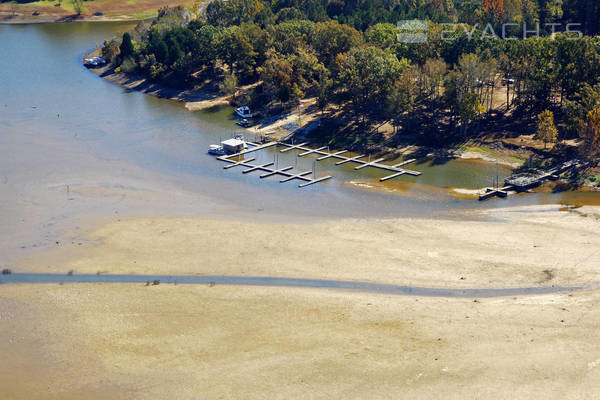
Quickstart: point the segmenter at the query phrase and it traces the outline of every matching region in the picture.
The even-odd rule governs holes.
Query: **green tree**
[[[367,43],[375,45],[385,49],[393,47],[397,42],[398,29],[396,25],[388,23],[380,23],[370,27],[365,33],[365,39]]]
[[[558,135],[558,131],[555,125],[554,120],[554,115],[552,111],[546,110],[539,114],[537,120],[537,124],[536,137],[544,142],[544,148],[546,148],[547,143],[552,142],[552,143],[556,142]]]
[[[318,91],[317,104],[323,115],[326,108],[330,102],[332,97],[333,85],[333,80],[329,78],[329,71],[326,69],[322,71],[319,77],[318,84]]]
[[[72,4],[74,10],[77,14],[78,15],[82,14],[83,10],[84,10],[83,1],[84,0],[71,0],[71,4]]]
[[[250,65],[254,66],[255,68],[263,64],[266,60],[268,51],[273,45],[273,40],[269,32],[263,29],[258,25],[254,23],[247,23],[240,26],[241,34],[246,37],[248,41],[252,46],[252,51],[250,55],[252,61]],[[253,70],[253,75],[255,74],[256,70]]]
[[[337,55],[342,53],[346,53],[361,43],[361,37],[358,31],[346,25],[340,24],[335,21],[316,23],[314,35],[311,36],[311,43],[319,58],[325,66],[329,67],[333,66]]]
[[[283,103],[287,103],[291,98],[291,90],[290,86],[286,81],[279,89],[277,93],[277,96],[279,100]]]
[[[221,92],[227,95],[230,95],[235,93],[237,89],[238,85],[238,80],[235,74],[229,73],[231,74],[226,74],[226,75],[222,83],[219,84],[219,88]]]
[[[239,26],[232,26],[224,30],[218,42],[219,54],[220,58],[228,65],[232,73],[239,72],[245,76],[252,74],[255,63],[256,52],[254,50],[249,38]]]
[[[169,49],[164,41],[165,40],[160,39],[155,45],[154,51],[157,61],[163,64],[167,64],[170,58],[169,53]]]
[[[567,127],[570,133],[578,133],[580,121],[584,120],[589,112],[600,107],[600,83],[592,86],[586,83],[574,97],[574,99],[566,101],[564,106],[566,117]]]
[[[367,46],[355,48],[338,58],[339,72],[338,80],[341,88],[346,89],[351,99],[353,110],[360,115],[364,123],[365,114],[373,112],[380,113],[384,110],[386,97],[388,89],[392,87],[408,67],[408,62],[404,59],[399,61],[396,56],[376,47]]]
[[[250,22],[254,17],[258,15],[265,6],[260,0],[230,0],[226,1],[222,0],[214,0],[207,5],[206,12],[206,18],[208,23],[214,26],[221,26],[226,27],[240,24],[246,22]]]
[[[297,8],[290,7],[286,7],[278,11],[276,15],[276,20],[278,23],[291,20],[297,20],[306,19],[306,15],[301,11]]]
[[[128,32],[123,33],[122,41],[120,47],[120,53],[123,59],[130,56],[134,54],[134,46],[132,41],[131,36]]]
[[[293,101],[297,101],[301,99],[304,95],[304,93],[298,84],[294,82],[291,87],[290,90],[290,100]]]
[[[315,55],[309,50],[303,49],[299,49],[297,53],[287,57],[291,64],[293,72],[292,77],[293,82],[297,83],[302,91],[313,86],[318,83],[321,76],[328,71]]]
[[[315,29],[315,25],[312,21],[302,20],[293,20],[277,24],[270,29],[271,36],[273,37],[275,50],[282,54],[291,54],[296,52],[300,48],[309,46],[308,42],[309,38],[313,37]]]
[[[288,97],[293,75],[293,68],[289,60],[285,56],[276,53],[268,55],[269,57],[262,67],[257,70],[263,83],[265,93],[272,99],[276,97],[280,99]],[[281,95],[282,91],[286,91],[287,95],[285,96]]]
[[[490,68],[475,54],[465,54],[460,57],[458,66],[448,75],[445,96],[447,103],[454,112],[454,117],[459,117],[462,134],[466,136],[468,128],[472,121],[479,117],[482,112],[485,112],[485,108],[482,103],[482,89],[485,85],[486,78]]]
[[[583,142],[581,149],[583,155],[590,158],[597,157],[600,152],[600,108],[589,111],[585,120],[580,122],[579,135]]]
[[[458,102],[458,113],[460,117],[461,123],[462,134],[466,137],[468,128],[471,122],[478,117],[482,110],[482,106],[479,100],[479,97],[474,93],[468,93],[460,98]]]
[[[441,97],[444,81],[448,68],[446,63],[441,59],[428,59],[420,70],[420,77],[419,84],[422,97],[427,100],[436,101]]]
[[[198,69],[203,67],[207,67],[212,70],[216,64],[219,51],[217,45],[223,28],[215,27],[211,25],[203,25],[195,32],[196,40],[197,50],[192,53],[193,56]]]
[[[415,80],[410,69],[407,68],[399,78],[393,84],[387,91],[386,102],[386,111],[388,115],[394,123],[396,131],[401,124],[407,114],[409,115],[413,111],[416,97],[416,87]]]

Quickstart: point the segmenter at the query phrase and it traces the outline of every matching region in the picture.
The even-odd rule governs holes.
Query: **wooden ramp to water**
[[[358,170],[365,168],[374,168],[392,172],[392,174],[379,179],[382,182],[405,175],[417,176],[421,175],[421,172],[404,169],[399,167],[413,163],[416,159],[407,160],[399,164],[393,165],[382,164],[385,158],[381,158],[371,161],[369,156],[368,160],[363,159],[368,156],[364,154],[352,157],[343,156],[349,151],[343,150],[332,152],[328,152],[328,145],[314,149],[306,147],[307,142],[296,145],[279,142],[279,145],[287,147],[279,151],[283,153],[292,150],[298,150],[302,152],[297,156],[302,157],[312,154],[318,155],[317,161],[323,161],[331,158],[339,160],[334,164],[338,166],[349,162],[360,164],[353,169]]]

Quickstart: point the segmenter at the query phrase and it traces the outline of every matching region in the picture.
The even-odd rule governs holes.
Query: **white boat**
[[[249,107],[247,106],[241,106],[243,107],[236,108],[235,111],[238,116],[242,118],[251,118],[254,116],[253,115]]]
[[[213,145],[209,145],[208,153],[212,155],[216,155],[220,156],[221,155],[225,155],[226,153],[222,145],[218,145],[212,144]]]
[[[88,58],[84,59],[84,66],[91,68],[102,66],[106,64],[107,62],[103,58],[99,57],[95,57],[91,58]]]
[[[89,68],[97,67],[98,66],[98,62],[91,58],[86,58],[88,59],[84,59],[84,66],[88,67]]]

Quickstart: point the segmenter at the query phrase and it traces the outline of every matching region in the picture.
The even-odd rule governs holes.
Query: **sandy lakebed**
[[[171,101],[164,101],[96,79],[81,65],[82,50],[130,28],[130,24],[81,24],[0,25],[3,83],[9,94],[0,110],[0,268],[18,273],[93,274],[158,274],[267,276],[360,281],[441,288],[503,288],[580,286],[584,289],[550,294],[484,298],[419,297],[327,289],[253,286],[124,283],[114,284],[0,284],[0,399],[267,399],[313,398],[590,399],[598,395],[600,382],[598,254],[599,237],[598,209],[582,208],[561,212],[557,204],[577,204],[555,195],[542,202],[536,194],[483,204],[455,199],[415,199],[346,188],[345,182],[358,179],[350,166],[350,175],[337,168],[338,180],[304,190],[225,169],[205,154],[207,146],[232,132],[233,120],[222,124],[207,113],[194,113]],[[493,176],[473,163],[467,167],[481,177]],[[440,175],[456,167],[450,161],[431,175]],[[534,207],[489,210],[528,202]],[[365,171],[362,181],[376,180]]]
[[[87,246],[60,246],[27,262],[29,272],[130,273],[257,275],[345,279],[438,287],[512,287],[546,285],[583,285],[587,290],[559,294],[482,299],[455,299],[388,295],[317,289],[250,287],[218,285],[46,284],[0,284],[0,316],[4,328],[0,333],[0,349],[5,361],[0,366],[0,397],[13,399],[196,398],[299,398],[311,393],[311,398],[484,398],[503,399],[526,398],[570,399],[591,398],[600,390],[600,352],[595,345],[600,338],[597,327],[600,322],[598,280],[600,228],[595,207],[560,213],[555,206],[490,211],[488,221],[458,221],[411,219],[327,221],[307,224],[280,224],[208,219],[133,219],[112,223],[90,232]]]

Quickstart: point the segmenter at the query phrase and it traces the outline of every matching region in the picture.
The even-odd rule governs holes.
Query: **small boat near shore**
[[[237,122],[235,123],[239,126],[244,128],[248,128],[254,125],[255,124],[249,121],[249,120],[244,118]]]
[[[224,149],[222,145],[218,145],[212,144],[213,145],[209,145],[208,152],[208,154],[218,156],[226,155],[226,151]]]
[[[88,68],[94,68],[106,65],[108,63],[103,58],[99,57],[94,57],[90,58],[85,58],[83,61],[83,65]]]

